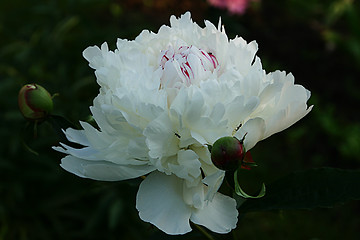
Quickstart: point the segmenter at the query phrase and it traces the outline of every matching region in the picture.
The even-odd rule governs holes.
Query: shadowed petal
[[[221,233],[227,233],[236,228],[238,213],[236,206],[236,202],[234,199],[219,193],[216,193],[213,199],[206,204],[203,208],[193,212],[190,220],[195,223],[206,227],[214,232]]]
[[[191,215],[191,208],[183,201],[183,180],[180,179],[173,175],[169,176],[159,172],[152,172],[141,184],[137,196],[136,203],[136,207],[138,210],[141,219],[154,225],[161,230],[168,234],[174,235],[177,234],[184,234],[191,231],[191,228],[189,223],[189,219]]]

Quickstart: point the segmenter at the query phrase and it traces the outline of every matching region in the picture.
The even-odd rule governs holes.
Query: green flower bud
[[[18,103],[20,111],[25,118],[31,120],[42,120],[52,111],[53,107],[53,103],[52,98],[48,91],[40,85],[36,84],[28,84],[23,86],[19,92],[18,99]]]
[[[211,149],[211,159],[214,165],[221,170],[232,171],[236,170],[240,166],[245,155],[245,148],[244,150],[243,142],[234,137],[223,137],[217,140],[213,145]]]

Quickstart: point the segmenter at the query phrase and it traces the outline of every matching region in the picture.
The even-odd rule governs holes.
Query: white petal
[[[143,134],[146,138],[146,143],[149,149],[149,156],[153,158],[158,158],[164,156],[169,156],[176,155],[178,151],[178,139],[175,134],[175,132],[173,128],[172,123],[168,116],[166,112],[165,112],[149,124],[145,129]]]
[[[301,119],[305,116],[311,111],[313,106],[308,107],[306,103],[298,102],[297,102],[290,105],[289,104],[286,108],[279,111],[270,118],[269,119],[266,123],[266,132],[264,138],[266,138],[289,127]]]
[[[219,170],[214,173],[205,177],[202,181],[202,182],[208,186],[208,191],[206,195],[205,200],[209,200],[211,201],[220,187],[223,181],[223,179],[225,175],[225,171]]]
[[[103,43],[101,47],[101,50],[99,47],[95,46],[89,47],[84,50],[83,53],[84,58],[89,61],[89,66],[94,69],[97,69],[103,66],[104,64],[103,54],[107,52],[108,52],[108,48],[107,43]]]
[[[245,104],[244,97],[242,96],[237,96],[232,102],[227,105],[226,104],[227,109],[227,113],[226,116],[229,120],[229,126],[234,129],[239,126],[239,124],[243,122],[243,120],[249,116],[252,111],[256,108],[260,100],[256,97],[252,97],[248,99],[246,103]]]
[[[98,151],[92,147],[84,147],[79,149],[71,147],[65,144],[61,143],[59,144],[63,147],[54,147],[53,149],[57,150],[57,151],[72,155],[75,157],[88,160],[98,160],[97,154],[98,156]]]
[[[256,145],[256,143],[264,138],[265,130],[265,121],[261,118],[255,118],[247,121],[238,131],[234,136],[240,140],[241,139],[245,136],[244,142],[244,146],[247,152],[249,150]]]
[[[60,166],[66,170],[80,177],[94,179],[94,180],[111,181],[117,181],[135,178],[147,174],[155,169],[153,166],[145,165],[118,165],[110,162],[102,161],[89,161],[68,155],[62,159]]]
[[[178,152],[177,158],[177,162],[175,164],[169,163],[169,167],[170,171],[180,178],[186,179],[190,181],[193,181],[194,179],[199,177],[201,173],[200,168],[201,164],[199,160],[199,157],[194,151],[190,150],[183,150],[183,149]]]
[[[191,231],[191,228],[189,223],[189,219],[191,215],[191,211],[190,207],[186,205],[183,199],[183,180],[180,179],[173,175],[168,176],[159,172],[154,172],[147,176],[146,179],[140,185],[136,200],[136,208],[138,209],[140,218],[144,221],[151,223],[161,230],[168,234],[174,235],[177,234],[184,234]]]
[[[218,103],[215,104],[210,115],[210,120],[211,118],[213,122],[217,123],[221,121],[221,120],[224,116],[225,112],[225,108],[223,104],[218,102]]]
[[[219,193],[216,193],[212,201],[209,201],[207,205],[202,209],[194,211],[191,216],[190,220],[195,223],[206,227],[214,232],[221,233],[227,233],[236,227],[237,222],[238,212],[236,208],[236,202],[234,199]]]
[[[89,62],[89,66],[94,69],[95,69],[100,66],[101,66],[101,50],[96,46],[91,46],[93,47],[89,47],[84,50],[83,53],[84,58]]]
[[[191,177],[195,178],[199,177],[201,173],[200,168],[201,164],[199,160],[199,157],[194,151],[190,150],[180,150],[178,153],[178,164],[186,169],[186,177]]]
[[[84,130],[78,130],[70,128],[67,128],[65,132],[64,130],[64,133],[69,141],[80,144],[84,146],[89,146],[90,143],[89,142],[85,134],[84,135]]]
[[[83,133],[86,137],[89,142],[92,146],[96,146],[98,148],[105,148],[109,146],[110,143],[111,145],[112,139],[110,138],[108,138],[106,133],[102,132],[101,132],[88,123],[80,121],[80,123],[83,129]]]

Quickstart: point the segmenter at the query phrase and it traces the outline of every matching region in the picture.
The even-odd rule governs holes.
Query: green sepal
[[[265,184],[263,183],[260,191],[258,195],[257,196],[253,196],[249,195],[243,191],[239,184],[238,179],[238,173],[237,175],[238,170],[237,169],[234,173],[235,192],[238,195],[244,198],[251,198],[255,199],[260,198],[264,196],[265,196],[266,191]]]
[[[207,145],[209,151],[211,154],[212,146],[212,145]]]
[[[258,165],[254,162],[243,162],[242,165],[248,167],[257,167]]]

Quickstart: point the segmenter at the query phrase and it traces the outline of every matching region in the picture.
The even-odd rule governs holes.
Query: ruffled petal
[[[173,175],[169,176],[159,172],[153,172],[141,183],[137,194],[136,203],[136,208],[138,209],[140,218],[144,221],[152,224],[161,230],[168,234],[174,235],[179,234],[184,234],[191,231],[191,228],[189,223],[189,219],[191,215],[191,208],[183,201],[183,180],[180,179]]]

